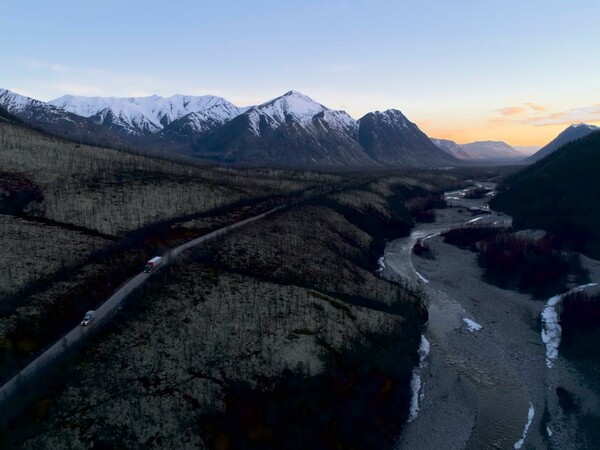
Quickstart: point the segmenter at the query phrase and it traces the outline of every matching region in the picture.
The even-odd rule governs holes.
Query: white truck
[[[162,257],[158,256],[155,256],[147,262],[144,268],[144,273],[149,273],[155,270],[162,262]]]

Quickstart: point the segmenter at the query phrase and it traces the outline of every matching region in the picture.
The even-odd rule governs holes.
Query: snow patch
[[[550,430],[549,426],[546,426],[546,431],[549,437],[552,437],[553,433],[551,429]]]
[[[427,279],[417,271],[415,269],[415,273],[421,281],[425,283],[429,283],[429,280]]]
[[[384,260],[384,256],[383,256],[379,258],[377,262],[378,266],[377,272],[380,273],[384,270],[386,266]]]
[[[472,219],[465,223],[474,223],[483,219],[483,217],[478,217],[473,219]]]
[[[212,96],[194,96],[176,95],[166,98],[158,96],[121,98],[109,97],[90,97],[66,95],[47,103],[70,112],[85,117],[97,116],[99,122],[109,110],[114,116],[116,123],[126,128],[131,128],[136,131],[156,133],[175,120],[182,118],[192,113],[201,113],[204,119],[222,123],[233,118],[241,113],[240,109],[223,98]],[[198,122],[199,117],[193,119]]]
[[[526,437],[530,427],[535,414],[535,410],[532,403],[529,404],[528,416],[528,420],[525,426],[523,433],[522,438],[517,441],[514,445],[514,449],[520,449],[524,443]]]
[[[422,336],[418,352],[420,359],[419,364],[413,371],[410,385],[412,394],[409,412],[408,422],[414,421],[418,415],[420,408],[418,403],[424,399],[424,393],[422,389],[423,384],[422,383],[420,374],[421,370],[424,366],[424,362],[430,351],[430,344],[423,334]]]
[[[564,294],[554,296],[550,298],[541,314],[542,326],[541,336],[546,348],[546,364],[548,368],[552,368],[554,360],[557,358],[562,334],[562,329],[559,322],[559,316],[557,310],[557,306],[565,295],[581,291],[589,287],[597,285],[597,283],[590,283],[572,289]]]
[[[465,317],[463,320],[467,327],[470,332],[476,332],[481,330],[482,326],[471,319]]]

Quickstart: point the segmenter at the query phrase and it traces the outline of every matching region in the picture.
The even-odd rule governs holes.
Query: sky
[[[414,0],[331,0],[146,1],[108,0],[9,0],[2,2],[3,32],[0,41],[0,87],[45,101],[67,94],[96,96],[197,95],[219,95],[241,106],[261,103],[294,89],[333,109],[343,109],[357,119],[371,110],[399,109],[431,137],[451,139],[461,143],[479,140],[502,140],[513,145],[544,145],[570,124],[584,122],[600,125],[600,25],[600,2],[596,0]]]

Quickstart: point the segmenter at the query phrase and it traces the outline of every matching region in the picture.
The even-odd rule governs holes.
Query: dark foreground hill
[[[583,138],[565,145],[551,155],[508,178],[504,184],[504,191],[498,194],[491,203],[492,208],[512,214],[516,226],[526,228],[541,228],[556,234],[571,247],[585,252],[596,257],[600,257],[600,213],[598,201],[600,197],[600,132],[595,132]]]
[[[564,130],[553,140],[534,154],[524,161],[528,163],[532,163],[540,160],[556,151],[563,146],[568,143],[584,137],[600,129],[594,125],[590,125],[583,123],[571,125]]]

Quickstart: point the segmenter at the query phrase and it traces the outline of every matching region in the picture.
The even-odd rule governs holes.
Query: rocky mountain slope
[[[206,128],[221,125],[239,114],[240,109],[223,98],[212,96],[192,96],[176,95],[166,98],[154,96],[136,98],[86,97],[67,95],[51,101],[47,104],[53,105],[80,116],[87,117],[96,123],[103,124],[124,133],[143,136],[158,133],[173,122],[191,115],[185,122],[196,132],[204,132]]]
[[[378,111],[366,114],[359,121],[358,139],[368,156],[382,165],[388,165],[407,166],[411,167],[453,165],[457,163],[456,159],[437,148],[430,140],[415,124],[411,122],[398,110],[391,109],[382,112]]]
[[[87,118],[67,111],[57,106],[24,96],[15,93],[4,89],[0,89],[0,107],[4,108],[7,112],[21,120],[25,123],[31,125],[51,134],[71,140],[85,142],[97,145],[103,145],[115,147],[127,146],[130,142],[101,123],[95,122]]]
[[[556,151],[565,144],[584,137],[595,131],[599,130],[600,128],[596,126],[583,123],[570,125],[553,140],[533,155],[526,159],[526,162],[531,163],[535,162]]]
[[[240,108],[221,98],[210,96],[197,97],[176,95],[172,97],[114,98],[65,96],[46,103],[3,90],[0,94],[0,105],[28,123],[60,136],[80,141],[112,146],[186,153],[201,158],[225,163],[315,167],[382,167],[389,166],[412,167],[447,166],[457,165],[459,161],[438,150],[420,130],[397,110],[370,113],[357,121],[343,111],[332,110],[300,93],[292,91],[255,107]]]
[[[449,154],[459,159],[466,160],[470,159],[470,155],[458,144],[454,141],[445,139],[430,138],[434,145]]]
[[[290,91],[282,96],[252,108],[209,135],[198,144],[195,154],[200,156],[227,162],[251,163],[255,162],[306,165],[377,165],[363,150],[357,141],[358,125],[346,112],[331,110],[296,91]]]
[[[511,146],[501,141],[478,141],[461,145],[461,147],[470,157],[470,159],[483,160],[481,159],[493,160],[516,159],[521,159],[525,156],[516,150]]]
[[[452,155],[461,160],[478,163],[485,162],[500,162],[508,160],[516,161],[526,157],[526,153],[501,141],[479,141],[463,144],[458,144],[454,141],[443,139],[436,139],[432,138],[431,141],[438,147],[447,153]]]

